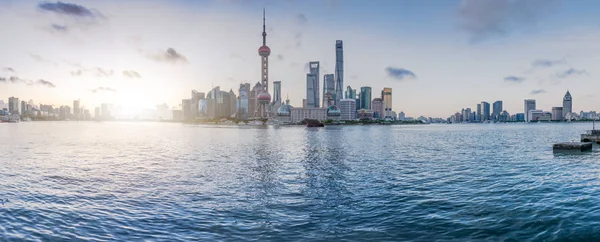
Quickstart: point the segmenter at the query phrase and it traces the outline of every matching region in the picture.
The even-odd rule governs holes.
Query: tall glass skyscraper
[[[274,90],[273,103],[280,103],[282,102],[281,93],[281,81],[275,81],[273,82]]]
[[[482,121],[486,121],[490,120],[490,104],[487,102],[481,102],[482,114]]]
[[[336,51],[336,57],[335,74],[335,78],[336,104],[338,104],[339,100],[342,99],[343,91],[343,77],[344,73],[343,69],[343,44],[342,40],[337,40],[335,45]]]
[[[334,74],[325,74],[324,76],[323,91],[323,107],[328,107],[331,100],[337,100],[333,98],[336,96],[335,91],[335,85]]]
[[[497,101],[493,103],[492,115],[492,119],[498,121],[500,115],[503,110],[503,102],[501,101]]]
[[[382,90],[382,97],[384,107],[384,111],[381,115],[382,118],[392,118],[392,88],[387,88],[387,87]]]
[[[371,108],[372,94],[371,96],[372,91],[371,87],[361,87],[360,98],[360,108],[363,109],[370,110]]]
[[[320,65],[318,61],[312,61],[314,62],[309,62],[309,72],[307,75],[307,87],[306,92],[307,92],[306,96],[307,104],[306,106],[309,107],[318,108],[320,105],[319,99],[320,101],[319,94],[319,65]]]

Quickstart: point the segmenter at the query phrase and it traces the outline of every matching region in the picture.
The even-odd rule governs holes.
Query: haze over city
[[[600,83],[594,81],[594,67],[600,53],[598,19],[592,12],[600,3],[591,1],[390,1],[72,1],[68,3],[29,1],[0,1],[0,28],[4,30],[3,44],[0,48],[0,97],[18,96],[23,100],[33,99],[37,103],[63,105],[81,98],[82,105],[92,108],[104,103],[120,104],[127,109],[151,108],[162,102],[176,109],[192,89],[209,90],[214,86],[220,86],[222,90],[237,90],[241,82],[255,83],[261,80],[257,47],[261,45],[262,11],[266,7],[268,42],[271,52],[269,63],[269,82],[281,81],[283,98],[289,96],[292,106],[301,106],[305,96],[307,65],[309,61],[320,61],[322,73],[333,73],[335,65],[335,40],[344,40],[344,85],[356,89],[368,85],[376,92],[387,86],[394,90],[393,110],[413,116],[445,117],[464,107],[473,107],[482,101],[503,100],[505,109],[512,113],[523,112],[523,99],[536,99],[538,107],[545,109],[560,105],[565,91],[569,90],[577,100],[573,111],[597,109],[593,104],[600,101],[594,90],[600,88]]]

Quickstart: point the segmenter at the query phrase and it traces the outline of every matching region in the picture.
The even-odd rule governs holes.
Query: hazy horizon
[[[536,99],[538,109],[550,110],[554,106],[559,106],[567,89],[573,96],[573,112],[594,110],[600,98],[593,92],[600,84],[594,81],[594,63],[600,54],[598,17],[593,13],[600,3],[593,1],[493,1],[487,0],[441,1],[256,1],[219,0],[203,1],[79,1],[57,2],[0,0],[0,23],[4,35],[0,58],[0,101],[12,96],[38,103],[69,105],[77,98],[90,110],[104,102],[119,104],[127,108],[150,108],[162,103],[177,107],[183,98],[188,98],[192,89],[207,93],[215,85],[224,90],[233,89],[236,95],[240,82],[257,83],[260,77],[260,58],[256,50],[262,43],[262,8],[267,10],[267,44],[272,50],[269,60],[270,83],[281,80],[283,99],[288,95],[292,105],[300,107],[305,94],[307,62],[321,61],[321,75],[334,72],[336,40],[344,40],[344,85],[358,90],[362,86],[371,86],[375,98],[384,86],[393,88],[393,110],[412,116],[446,117],[464,108],[475,108],[477,103],[503,100],[505,110],[512,114],[523,112],[523,99]]]

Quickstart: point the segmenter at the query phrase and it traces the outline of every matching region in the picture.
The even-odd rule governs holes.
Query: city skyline
[[[260,19],[257,15],[265,6],[269,13],[267,25],[269,44],[273,49],[269,63],[269,82],[282,81],[282,94],[288,96],[293,106],[300,107],[304,98],[308,62],[313,60],[321,63],[321,74],[335,73],[336,59],[335,43],[338,39],[344,42],[343,65],[344,79],[342,88],[369,86],[375,93],[387,86],[394,90],[393,111],[402,111],[410,116],[445,117],[452,110],[469,107],[483,100],[503,100],[504,109],[514,114],[521,111],[524,99],[536,99],[538,105],[546,110],[561,105],[561,100],[554,98],[569,89],[578,99],[573,111],[595,110],[598,98],[592,90],[599,84],[594,83],[593,62],[599,49],[592,44],[597,32],[593,27],[563,28],[590,21],[583,18],[574,18],[572,14],[595,2],[583,1],[568,5],[553,0],[544,11],[536,10],[536,0],[525,6],[538,21],[534,24],[520,21],[512,10],[503,10],[500,20],[486,20],[491,24],[497,23],[507,34],[486,30],[485,26],[474,26],[474,12],[495,11],[486,5],[475,9],[473,1],[447,1],[432,9],[417,1],[385,2],[369,5],[359,0],[333,3],[315,1],[316,10],[295,2],[259,1],[253,2],[219,1],[179,2],[153,1],[148,3],[124,2],[125,8],[136,9],[136,17],[113,1],[71,1],[63,3],[79,11],[70,12],[57,2],[23,1],[16,2],[0,1],[0,19],[8,37],[3,50],[0,94],[57,106],[72,104],[73,100],[81,99],[81,105],[91,109],[103,103],[122,104],[125,109],[148,108],[164,102],[177,109],[182,98],[189,95],[189,90],[210,90],[213,85],[225,90],[238,90],[240,82],[257,83],[261,73],[256,63],[256,46],[260,44]],[[391,32],[376,13],[402,25]],[[394,16],[391,11],[409,7],[415,12],[404,16]],[[361,8],[365,16],[356,20],[348,17]],[[418,20],[437,13],[441,16],[428,23]],[[555,20],[548,17],[549,13],[556,14]],[[434,41],[445,36],[445,42]],[[356,27],[363,33],[356,35]],[[330,12],[326,18],[322,12]],[[517,4],[499,1],[503,4]]]

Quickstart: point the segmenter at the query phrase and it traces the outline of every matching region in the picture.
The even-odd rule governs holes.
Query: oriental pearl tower
[[[263,42],[262,46],[259,47],[258,52],[261,57],[261,84],[263,89],[257,94],[258,105],[253,118],[269,118],[269,113],[267,109],[268,105],[271,100],[271,96],[268,91],[268,57],[271,52],[270,48],[266,44],[266,38],[265,15],[265,11],[263,8],[263,33],[262,31]]]

